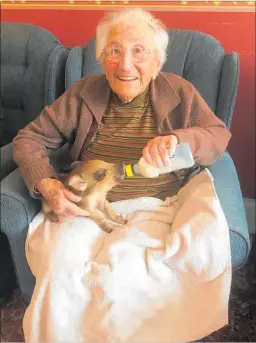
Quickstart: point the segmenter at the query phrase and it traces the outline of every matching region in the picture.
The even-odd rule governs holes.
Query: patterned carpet
[[[253,248],[249,259],[245,266],[235,273],[233,275],[230,303],[229,324],[220,330],[205,338],[204,341],[209,342],[256,342],[256,242],[254,242]],[[0,329],[1,331],[0,342],[23,342],[24,340],[22,329],[22,319],[26,306],[23,302],[19,290],[16,290],[9,301],[1,310],[1,324]]]

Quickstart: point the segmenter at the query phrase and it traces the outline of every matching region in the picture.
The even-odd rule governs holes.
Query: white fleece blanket
[[[25,313],[23,324],[26,342],[178,342],[195,341],[228,324],[228,308],[231,280],[231,264],[228,225],[215,191],[210,171],[206,170],[191,179],[179,192],[177,196],[171,198],[167,207],[164,202],[155,198],[143,198],[117,202],[112,204],[118,213],[130,214],[128,223],[122,230],[118,229],[109,234],[105,233],[90,219],[77,217],[68,219],[59,225],[45,221],[42,213],[38,214],[30,224],[26,244],[26,256],[32,272],[37,279],[31,302]]]

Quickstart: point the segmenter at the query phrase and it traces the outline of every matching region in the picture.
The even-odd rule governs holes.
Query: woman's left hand
[[[160,168],[168,166],[168,161],[169,163],[170,156],[174,155],[178,142],[177,137],[173,135],[168,135],[170,136],[158,136],[149,141],[146,145],[143,150],[143,156],[146,162],[153,165],[155,167]]]

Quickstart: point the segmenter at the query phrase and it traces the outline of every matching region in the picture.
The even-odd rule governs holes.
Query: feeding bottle
[[[194,165],[195,163],[190,147],[188,143],[184,142],[177,145],[175,153],[169,160],[169,165],[165,167],[161,168],[154,167],[153,165],[147,163],[143,157],[138,161],[138,163],[126,165],[125,170],[126,177],[132,177],[137,175],[141,175],[148,178],[152,178],[157,177],[160,175],[185,168],[188,168]]]

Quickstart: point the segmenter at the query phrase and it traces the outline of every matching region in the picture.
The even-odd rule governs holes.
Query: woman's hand
[[[155,167],[160,168],[168,166],[168,161],[169,163],[170,156],[174,155],[178,142],[177,137],[173,135],[168,135],[170,136],[159,136],[149,141],[143,150],[143,156],[146,162],[153,165]]]
[[[37,188],[40,192],[44,198],[53,209],[56,214],[60,217],[73,216],[90,216],[90,213],[78,207],[75,203],[80,201],[81,197],[78,196],[69,191],[59,180],[48,178],[42,180],[38,183]]]

